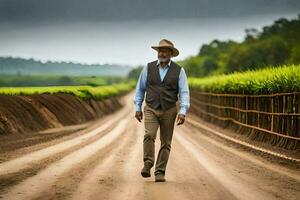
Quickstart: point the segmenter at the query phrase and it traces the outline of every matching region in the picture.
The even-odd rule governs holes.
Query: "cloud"
[[[119,20],[142,19],[173,18],[200,18],[223,17],[232,17],[262,14],[280,14],[300,12],[300,0],[241,0],[180,0],[125,0],[25,0],[0,0],[0,20],[14,20],[19,21],[30,20],[34,20],[38,21],[43,20],[97,20]]]

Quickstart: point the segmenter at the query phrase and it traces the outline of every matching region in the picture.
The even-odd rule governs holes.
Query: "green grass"
[[[78,86],[82,85],[99,86],[110,85],[108,84],[118,83],[126,81],[127,80],[123,77],[111,76],[74,76],[52,75],[48,74],[40,75],[18,75],[0,74],[0,87],[25,87],[48,86]]]
[[[206,92],[223,93],[253,94],[268,94],[277,93],[292,92],[296,92],[300,91],[300,65],[291,65],[289,66],[268,67],[260,70],[250,70],[243,72],[236,72],[229,74],[211,76],[203,78],[191,77],[188,79],[189,85],[191,89],[195,89]]]
[[[92,87],[94,86],[65,86],[31,87],[0,87],[0,94],[7,95],[23,95],[44,94],[54,94],[61,93],[74,95],[86,100],[89,99],[102,100],[112,96],[118,95],[118,94],[132,90],[135,85],[135,81],[130,81],[128,82],[118,83],[110,85]]]

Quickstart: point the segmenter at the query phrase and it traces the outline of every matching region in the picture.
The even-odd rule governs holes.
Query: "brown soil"
[[[155,182],[153,176],[154,168],[151,169],[151,178],[144,178],[139,174],[142,166],[144,124],[138,122],[134,117],[133,92],[124,97],[125,105],[119,110],[114,113],[107,115],[103,121],[94,121],[82,130],[70,135],[32,146],[14,151],[10,151],[10,157],[0,164],[0,198],[7,199],[92,199],[181,199],[222,199],[226,200],[239,199],[262,199],[269,200],[278,199],[295,200],[300,198],[300,173],[296,166],[300,163],[289,163],[289,167],[268,159],[252,152],[229,143],[189,123],[185,123],[179,126],[175,126],[171,152],[166,173],[166,182],[160,183]],[[202,122],[195,115],[191,114],[186,117],[186,122],[193,121]],[[157,156],[160,143],[158,130],[155,151]],[[17,156],[12,155],[16,152]]]
[[[70,94],[60,94],[39,94],[27,96],[18,96],[0,95],[0,135],[21,134],[31,134],[29,133],[40,131],[51,128],[56,128],[71,125],[81,124],[96,119],[119,109],[122,105],[120,102],[119,97],[112,97],[103,101],[88,100],[84,100]]]
[[[53,95],[45,94],[40,95],[24,96],[18,96],[0,95],[0,153],[2,153],[40,144],[52,140],[67,136],[73,137],[74,133],[89,127],[93,122],[103,119],[109,114],[113,113],[124,105],[124,94],[107,99],[103,101],[87,100],[83,100],[75,96],[67,94],[57,94]],[[0,157],[0,162],[4,161],[8,158],[6,153],[6,157]]]

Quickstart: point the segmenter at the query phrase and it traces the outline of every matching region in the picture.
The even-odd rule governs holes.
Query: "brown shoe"
[[[141,175],[146,178],[147,177],[151,177],[151,175],[150,171],[153,165],[152,164],[152,163],[146,161],[145,163],[144,161],[144,166],[142,170],[141,171]]]
[[[155,182],[165,182],[166,180],[164,175],[162,174],[156,174],[155,177]]]

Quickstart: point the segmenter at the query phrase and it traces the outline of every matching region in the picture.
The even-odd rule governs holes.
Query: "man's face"
[[[166,48],[163,47],[159,48],[158,53],[158,59],[162,62],[167,62],[172,56],[172,50],[170,48]]]

